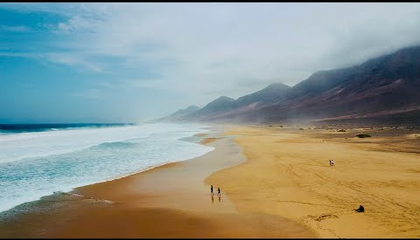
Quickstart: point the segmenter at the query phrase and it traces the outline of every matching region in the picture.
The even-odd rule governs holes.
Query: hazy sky
[[[263,88],[273,82],[281,82],[292,86],[310,76],[313,72],[361,63],[369,58],[391,52],[400,48],[420,43],[420,3],[390,3],[386,4],[366,3],[293,3],[238,4],[218,3],[175,4],[159,3],[94,4],[90,3],[76,4],[2,4],[0,9],[0,122],[8,120],[19,122],[35,121],[48,122],[134,122],[162,116],[193,104],[201,107],[222,95],[236,98]]]

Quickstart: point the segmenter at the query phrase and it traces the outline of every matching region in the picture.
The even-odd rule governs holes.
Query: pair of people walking
[[[211,194],[213,195],[214,194],[213,191],[213,185],[211,185]],[[221,193],[220,186],[218,189],[218,195],[222,194]]]

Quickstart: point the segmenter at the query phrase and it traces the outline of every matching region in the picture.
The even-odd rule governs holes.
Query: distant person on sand
[[[218,196],[222,195],[221,194],[221,191],[219,186],[218,191]]]
[[[211,185],[211,193],[213,196],[213,185]]]
[[[360,212],[364,212],[364,208],[361,204],[358,209],[357,209],[354,211]]]
[[[330,164],[330,166],[334,166],[334,160],[329,160]]]

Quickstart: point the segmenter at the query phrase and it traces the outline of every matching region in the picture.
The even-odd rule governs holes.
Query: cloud
[[[415,3],[393,4],[369,4],[363,3],[333,4],[300,4],[284,3],[248,4],[214,3],[192,4],[145,4],[141,3],[121,4],[90,4],[68,4],[61,6],[37,7],[43,11],[52,11],[68,16],[67,20],[50,26],[52,33],[67,37],[58,44],[67,50],[62,52],[54,52],[44,55],[48,60],[102,74],[113,72],[116,76],[130,72],[134,75],[149,72],[155,75],[156,79],[147,80],[150,76],[146,76],[140,81],[132,81],[133,77],[116,77],[115,83],[131,85],[136,88],[161,89],[177,92],[185,96],[185,102],[195,99],[194,104],[203,105],[222,94],[236,98],[263,88],[273,82],[282,82],[292,86],[305,79],[315,71],[347,66],[360,63],[371,57],[391,52],[405,46],[420,43],[420,5]],[[111,62],[101,59],[119,59]]]
[[[101,12],[108,12],[108,17],[93,25],[96,32],[85,39],[81,47],[94,54],[102,55],[125,56],[127,66],[134,66],[139,59],[147,59],[151,61],[171,61],[179,63],[174,70],[170,66],[162,67],[168,81],[173,82],[181,78],[188,84],[195,82],[206,85],[206,81],[234,82],[239,84],[245,78],[251,78],[265,82],[269,79],[277,79],[293,85],[307,76],[318,68],[332,68],[362,62],[371,56],[387,52],[417,41],[420,24],[419,5],[375,5],[363,4],[339,5],[333,4],[305,5],[301,8],[292,4],[239,5],[231,4],[185,4],[173,5],[133,4],[131,5],[101,5]],[[63,29],[78,29],[80,25],[88,28],[87,21],[77,16],[64,25]],[[95,13],[96,5],[87,5],[84,9],[89,9],[90,13]]]
[[[83,17],[79,15],[75,15],[70,18],[67,22],[61,22],[55,25],[49,25],[50,29],[54,32],[60,34],[70,34],[75,32],[79,32],[79,33],[84,31],[91,32],[95,32],[95,29],[100,26],[101,22],[101,20],[84,17]]]
[[[51,62],[64,64],[67,65],[77,67],[77,69],[87,70],[99,73],[100,73],[104,72],[99,62],[91,61],[88,60],[86,56],[80,54],[66,53],[47,53],[42,55],[44,59],[46,59]]]
[[[75,67],[79,70],[84,71],[92,71],[98,73],[104,73],[103,68],[99,62],[93,61],[88,61],[87,57],[79,54],[50,52],[39,53],[25,52],[0,52],[0,56],[13,57],[21,57],[34,59],[39,61],[45,65],[51,64],[51,63],[68,65],[69,66]]]
[[[4,25],[0,25],[0,31],[18,32],[26,32],[30,30],[30,28],[26,26],[18,25],[20,26],[12,26]]]

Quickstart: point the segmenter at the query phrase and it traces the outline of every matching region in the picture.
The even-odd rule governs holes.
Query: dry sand
[[[235,206],[224,193],[224,184],[214,184],[215,192],[220,185],[222,189],[222,195],[220,200],[217,195],[210,196],[210,184],[205,184],[203,180],[213,172],[242,163],[244,158],[239,147],[228,138],[206,140],[207,145],[215,147],[213,151],[195,159],[166,165],[144,172],[120,179],[78,188],[70,194],[59,194],[30,204],[26,207],[20,207],[20,211],[6,218],[0,219],[0,237],[41,237],[90,238],[165,237],[177,238],[222,237],[314,237],[314,233],[300,224],[272,214],[258,213],[238,212]]]
[[[274,127],[253,127],[234,127],[225,135],[236,135],[235,141],[244,149],[247,161],[241,165],[216,172],[206,179],[206,182],[224,186],[224,190],[240,212],[247,213],[278,215],[298,222],[315,231],[318,237],[327,238],[333,237],[346,238],[371,237],[382,238],[398,237],[420,238],[420,141],[416,134],[398,131],[366,128],[362,129],[347,129],[345,133],[338,133],[338,129],[316,130],[307,128],[303,130]],[[366,132],[372,134],[371,138],[358,138],[353,136]],[[365,213],[358,213],[353,210],[361,204],[365,207]],[[329,159],[334,159],[335,167],[329,167]]]

